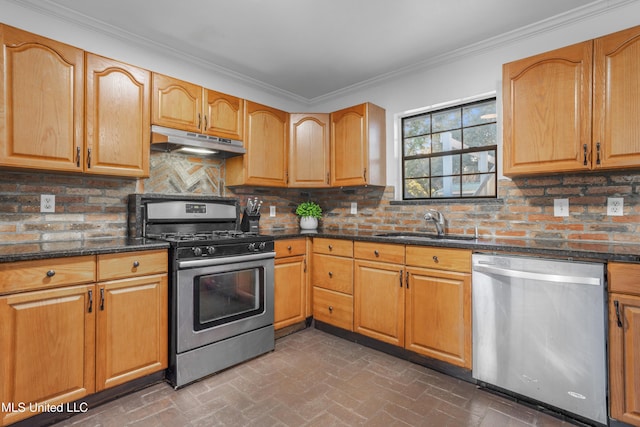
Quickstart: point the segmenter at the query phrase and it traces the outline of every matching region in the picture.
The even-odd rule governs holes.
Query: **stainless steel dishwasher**
[[[483,384],[524,396],[580,418],[607,425],[606,316],[604,274],[604,263],[561,261],[526,257],[474,254],[472,278],[473,342],[473,377]]]

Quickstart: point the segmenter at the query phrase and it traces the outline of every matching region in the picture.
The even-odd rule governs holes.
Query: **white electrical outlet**
[[[270,206],[269,209],[269,216],[272,217],[276,217],[276,206]]]
[[[45,212],[55,212],[55,195],[49,195],[43,194],[41,195],[40,206],[40,212],[44,213]]]
[[[609,197],[607,200],[607,216],[623,216],[624,200],[623,198],[617,198]]]
[[[568,217],[569,215],[569,200],[567,199],[554,199],[554,216],[559,217]]]
[[[351,214],[356,215],[358,210],[357,203],[358,202],[351,202],[350,213]]]

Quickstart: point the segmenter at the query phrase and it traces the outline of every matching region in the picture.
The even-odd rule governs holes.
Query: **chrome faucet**
[[[436,210],[431,209],[424,215],[424,219],[428,221],[433,221],[436,227],[437,233],[439,236],[443,236],[445,234],[444,232],[445,220],[444,215],[440,212]]]

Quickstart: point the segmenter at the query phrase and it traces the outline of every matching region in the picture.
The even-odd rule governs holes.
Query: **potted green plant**
[[[296,209],[296,213],[300,218],[300,228],[304,230],[313,230],[317,229],[318,223],[318,219],[322,217],[322,210],[320,206],[316,203],[311,201],[307,201],[299,204]]]

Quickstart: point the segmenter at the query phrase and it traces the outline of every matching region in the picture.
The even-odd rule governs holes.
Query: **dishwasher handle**
[[[506,268],[498,267],[492,264],[487,264],[481,262],[481,263],[473,265],[473,271],[513,278],[528,279],[547,282],[562,283],[569,283],[581,285],[601,286],[601,282],[600,278],[592,277],[572,276],[542,273],[518,270],[514,270]]]

